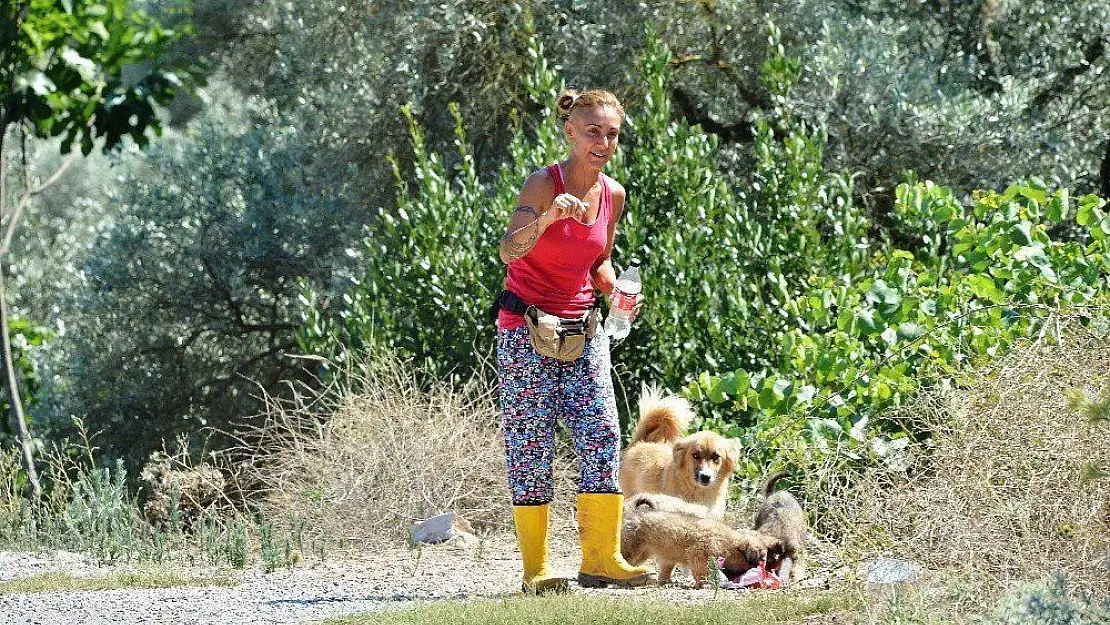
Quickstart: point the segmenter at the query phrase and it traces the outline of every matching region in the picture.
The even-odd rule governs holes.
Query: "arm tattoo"
[[[539,213],[532,207],[524,205],[517,207],[514,213],[526,213],[531,215],[532,219],[523,226],[504,235],[501,241],[501,246],[506,256],[514,260],[523,257],[533,248],[539,236]],[[528,237],[523,241],[518,241],[515,236],[527,230]]]

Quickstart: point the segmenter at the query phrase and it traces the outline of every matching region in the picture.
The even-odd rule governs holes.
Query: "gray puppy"
[[[800,559],[804,552],[804,539],[806,531],[804,513],[796,498],[787,491],[774,491],[775,484],[781,479],[789,475],[782,470],[769,477],[764,488],[764,499],[757,512],[755,523],[755,531],[778,538],[782,544],[782,550],[774,550],[768,554],[767,569],[775,572],[780,576],[784,583],[789,582],[792,574],[795,580],[799,579],[805,574]]]

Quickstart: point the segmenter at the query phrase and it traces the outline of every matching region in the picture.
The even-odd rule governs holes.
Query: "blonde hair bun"
[[[578,91],[568,89],[563,91],[558,98],[556,104],[556,112],[557,116],[560,120],[564,120],[568,119],[571,111],[574,107],[579,97]]]
[[[581,93],[571,89],[567,89],[560,94],[556,101],[556,114],[559,120],[568,120],[572,111],[577,108],[584,108],[596,106],[608,106],[617,111],[622,119],[625,115],[624,109],[615,95],[608,91],[593,89]]]

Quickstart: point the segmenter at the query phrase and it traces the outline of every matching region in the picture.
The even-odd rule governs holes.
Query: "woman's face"
[[[600,169],[613,155],[617,148],[622,119],[616,110],[609,106],[602,105],[582,108],[573,110],[565,125],[565,130],[571,146],[572,155],[579,161]]]

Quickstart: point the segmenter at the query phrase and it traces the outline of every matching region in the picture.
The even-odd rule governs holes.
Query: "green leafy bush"
[[[1001,625],[1100,625],[1110,622],[1110,602],[1098,600],[1089,593],[1069,591],[1067,581],[1062,575],[1056,575],[1043,583],[1023,586],[1001,601],[998,605],[995,616],[986,622]]]
[[[1110,225],[1105,200],[1093,195],[1080,198],[1074,207],[1065,189],[1049,194],[1041,182],[1011,186],[1003,193],[979,193],[968,206],[954,201],[951,190],[926,183],[900,186],[896,214],[909,216],[905,221],[929,232],[936,245],[925,245],[917,254],[897,249],[876,252],[872,274],[856,281],[827,280],[783,306],[791,322],[769,342],[775,356],[770,367],[759,370],[738,369],[719,374],[703,373],[685,389],[691,397],[730,407],[732,413],[716,427],[757,426],[747,432],[753,444],[770,449],[792,440],[796,451],[836,449],[857,461],[895,453],[904,446],[905,425],[883,421],[884,410],[901,404],[924,386],[957,384],[968,367],[1002,355],[1020,340],[1034,338],[1050,329],[1047,325],[1061,307],[1080,307],[1105,299],[1110,290],[1110,256],[1106,255]],[[1085,231],[1085,241],[1052,241],[1047,231],[1069,218]],[[894,440],[875,436],[874,428],[893,436]]]
[[[644,381],[680,389],[701,403],[702,425],[742,436],[754,450],[747,468],[754,475],[784,447],[800,459],[839,456],[850,462],[897,461],[913,428],[884,415],[926,386],[958,384],[969,366],[1003,354],[1018,341],[1039,335],[1059,307],[1080,306],[1108,294],[1106,242],[1110,227],[1105,201],[1092,194],[1074,201],[1064,189],[1051,193],[1039,179],[961,201],[950,188],[913,180],[898,187],[890,224],[872,224],[853,202],[852,178],[823,168],[825,137],[820,127],[804,123],[787,103],[803,72],[800,63],[787,54],[772,23],[769,52],[760,73],[769,104],[755,115],[751,178],[738,182],[720,170],[717,139],[683,120],[673,122],[668,91],[671,53],[650,33],[640,61],[644,98],[627,120],[622,149],[607,171],[629,188],[628,202],[613,256],[618,267],[639,256],[648,302],[629,339],[616,348],[618,386],[635,389]],[[429,152],[420,127],[406,109],[414,154],[413,184],[406,184],[397,166],[398,206],[382,212],[381,225],[368,227],[360,258],[365,270],[337,306],[312,289],[305,292],[306,318],[299,338],[302,349],[340,360],[361,349],[390,349],[423,363],[434,374],[468,373],[492,347],[492,324],[484,313],[505,276],[495,250],[521,183],[533,170],[564,156],[559,125],[549,115],[533,125],[517,124],[507,160],[493,181],[481,181],[456,111],[456,154],[446,158]],[[561,86],[538,44],[532,43],[533,69],[524,80],[537,106],[552,103]],[[1053,240],[1056,231],[1068,231],[1067,239]]]
[[[33,323],[28,319],[13,317],[8,320],[13,364],[20,387],[21,397],[25,407],[30,408],[36,400],[42,388],[42,382],[39,369],[33,356],[34,350],[43,347],[55,335],[50,329]],[[7,418],[0,420],[0,442],[14,440],[13,422]],[[11,410],[6,392],[0,394],[0,414],[9,415]]]
[[[295,330],[299,322],[300,279],[328,284],[357,233],[364,209],[352,199],[350,172],[323,164],[305,142],[303,129],[254,102],[237,102],[221,91],[212,109],[184,134],[172,133],[149,153],[149,167],[132,169],[120,177],[112,195],[113,217],[101,224],[80,269],[80,281],[63,303],[73,314],[66,336],[55,342],[49,370],[59,381],[53,404],[38,412],[66,432],[70,415],[80,415],[93,431],[103,431],[102,452],[109,458],[124,457],[134,477],[141,463],[166,440],[187,432],[200,447],[203,425],[227,431],[233,421],[260,410],[259,387],[274,395],[282,383],[302,375],[300,364],[285,354],[296,349]]]
[[[487,314],[505,274],[496,249],[515,202],[517,187],[538,164],[553,160],[559,132],[552,121],[538,128],[539,139],[530,148],[524,128],[519,125],[511,148],[514,161],[503,166],[498,180],[492,185],[480,181],[457,107],[450,107],[456,117],[457,163],[451,168],[446,159],[428,151],[422,131],[409,107],[403,109],[412,138],[414,186],[410,187],[403,178],[397,160],[393,158],[397,197],[396,206],[381,209],[380,222],[366,228],[362,250],[353,252],[365,268],[339,302],[332,305],[318,289],[307,288],[303,298],[305,317],[298,339],[301,350],[342,362],[354,353],[379,348],[391,349],[426,366],[427,370],[439,376],[454,372],[464,375],[478,362],[475,352],[484,352],[493,337],[493,322]],[[543,65],[541,48],[533,54],[539,65],[533,88],[554,102],[554,74]]]
[[[677,387],[700,369],[768,366],[768,337],[784,323],[783,304],[803,292],[811,280],[855,272],[865,256],[867,222],[854,206],[849,178],[826,173],[821,166],[824,137],[779,108],[755,118],[754,168],[750,181],[738,185],[717,166],[719,158],[716,139],[683,121],[672,122],[665,85],[668,78],[669,51],[650,37],[643,59],[645,82],[651,86],[642,114],[633,120],[633,145],[624,154],[630,201],[617,255],[640,255],[644,262],[644,287],[648,300],[630,340],[619,349],[634,389],[641,382],[658,382]],[[761,71],[765,87],[777,96],[790,91],[798,70],[778,44],[778,31],[770,26],[772,54]]]
[[[628,186],[628,203],[617,237],[614,262],[620,267],[636,256],[644,262],[645,291],[650,299],[629,340],[619,350],[623,387],[658,381],[677,387],[706,364],[732,367],[766,362],[764,336],[782,324],[781,304],[805,289],[814,274],[833,276],[861,264],[867,223],[852,205],[850,184],[845,176],[827,175],[821,168],[822,135],[779,111],[759,121],[756,141],[757,167],[748,191],[734,192],[730,178],[718,168],[716,139],[684,121],[673,122],[667,88],[671,54],[650,34],[640,64],[647,95],[627,121],[625,142],[607,172]],[[303,350],[341,360],[352,350],[383,348],[396,350],[438,373],[469,371],[492,346],[492,323],[484,316],[505,275],[495,251],[523,180],[535,169],[564,157],[561,125],[548,114],[530,126],[519,121],[505,162],[492,182],[480,181],[460,120],[456,119],[457,154],[448,159],[428,152],[421,129],[406,108],[413,145],[413,181],[410,187],[397,172],[398,206],[383,211],[380,225],[369,226],[360,258],[365,270],[339,303],[329,302],[319,290],[308,289],[300,343]],[[553,103],[562,86],[537,42],[530,52],[534,67],[524,81],[537,107]],[[788,89],[798,75],[779,47],[772,27],[773,44],[780,52],[763,69],[768,88]]]

